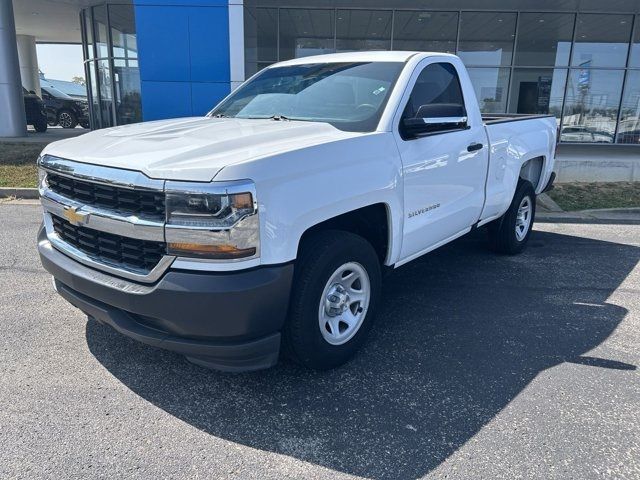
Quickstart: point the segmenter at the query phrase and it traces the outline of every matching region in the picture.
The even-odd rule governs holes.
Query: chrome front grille
[[[165,201],[164,192],[159,191],[135,189],[103,184],[81,180],[53,173],[49,173],[47,177],[48,188],[61,196],[79,203],[105,209],[119,214],[140,216],[150,219],[155,219],[159,221],[164,221],[165,215]]]
[[[53,229],[61,240],[77,249],[97,261],[116,268],[121,268],[130,271],[136,271],[146,275],[156,267],[166,252],[165,242],[157,242],[135,239],[74,225],[62,218],[52,215],[51,217]]]
[[[46,155],[39,160],[39,166],[44,172],[39,187],[44,213],[44,222],[49,242],[58,250],[79,262],[91,267],[125,278],[145,283],[156,282],[175,260],[175,256],[166,254],[164,227],[165,223],[165,207],[164,180],[152,179],[139,172],[81,163]]]

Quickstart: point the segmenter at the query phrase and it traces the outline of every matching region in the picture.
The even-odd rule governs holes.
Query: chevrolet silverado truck
[[[53,275],[56,292],[87,315],[142,343],[178,352],[201,366],[231,371],[255,370],[275,365],[281,353],[312,369],[329,369],[343,364],[364,344],[380,302],[382,275],[479,227],[486,226],[490,246],[499,253],[514,254],[523,251],[533,228],[536,195],[551,187],[558,125],[551,115],[481,115],[467,71],[458,57],[449,54],[398,51],[341,53],[297,59],[270,65],[241,85],[204,117],[163,120],[106,129],[47,145],[39,159],[39,188],[45,218],[37,241],[43,267]]]

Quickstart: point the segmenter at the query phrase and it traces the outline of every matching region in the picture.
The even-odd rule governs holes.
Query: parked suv
[[[24,106],[25,104],[26,121],[27,125],[33,125],[36,131],[41,133],[47,131],[47,117],[43,101],[33,92],[29,92],[23,86]]]
[[[86,100],[75,99],[61,91],[51,86],[42,86],[42,97],[45,105],[49,126],[59,125],[65,128],[74,128],[79,124],[84,128],[89,128],[88,103]]]

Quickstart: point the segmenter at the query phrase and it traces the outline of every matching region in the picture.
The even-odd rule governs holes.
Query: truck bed
[[[553,115],[545,114],[525,114],[503,113],[492,113],[490,114],[483,114],[482,119],[485,124],[493,124],[510,122],[533,119],[540,118],[554,117]]]

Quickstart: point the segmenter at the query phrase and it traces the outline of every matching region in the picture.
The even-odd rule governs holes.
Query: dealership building
[[[112,1],[71,0],[13,0],[13,14],[10,0],[0,0],[0,109],[6,117],[0,120],[0,136],[23,135],[24,127],[20,83],[30,90],[39,91],[35,43],[82,43],[92,129],[179,116],[202,115],[248,77],[275,62],[303,56],[358,50],[413,50],[457,53],[467,66],[482,112],[549,113],[557,118],[560,129],[559,180],[640,180],[640,2],[636,0],[249,0],[152,0]]]

